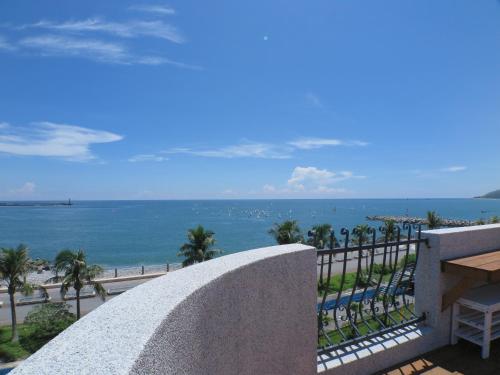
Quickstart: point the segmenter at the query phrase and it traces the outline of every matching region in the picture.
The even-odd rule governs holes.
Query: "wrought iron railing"
[[[402,228],[396,225],[379,228],[378,231],[367,226],[358,226],[351,232],[346,229],[340,231],[341,238],[336,237],[334,231],[309,231],[310,241],[317,247],[327,244],[327,249],[317,249],[318,265],[318,352],[323,353],[353,345],[420,322],[425,319],[425,315],[417,315],[414,306],[415,271],[421,244],[425,242],[421,237],[421,227],[404,224]]]

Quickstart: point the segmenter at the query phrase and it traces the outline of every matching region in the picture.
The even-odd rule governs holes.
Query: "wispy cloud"
[[[167,5],[153,4],[144,4],[142,5],[134,5],[129,7],[130,10],[152,13],[160,15],[173,15],[176,13],[175,9]]]
[[[329,138],[303,138],[287,143],[294,147],[305,150],[312,149],[316,149],[324,147],[339,146],[367,146],[368,144],[367,142],[355,140],[344,140]]]
[[[85,58],[94,61],[115,64],[121,64],[130,65],[134,64],[151,65],[161,65],[166,64],[175,66],[179,68],[197,70],[201,70],[202,67],[179,62],[162,57],[152,56],[136,56],[130,53],[127,47],[121,43],[111,42],[104,42],[99,40],[80,38],[58,35],[41,35],[43,36],[28,37],[20,40],[19,45],[26,49],[37,52],[42,56],[75,57]]]
[[[23,26],[23,28],[38,28],[75,33],[96,32],[105,33],[124,38],[134,38],[143,36],[160,38],[175,43],[180,44],[185,42],[185,38],[175,26],[166,23],[160,20],[148,21],[141,20],[137,21],[119,22],[110,22],[100,18],[90,18],[85,20],[73,21],[69,21],[58,23],[44,20],[33,24]]]
[[[145,56],[143,57],[139,57],[131,60],[135,62],[135,63],[147,65],[161,65],[165,64],[174,66],[179,68],[193,70],[204,70],[203,66],[188,64],[181,62],[172,60],[167,58],[155,56]]]
[[[368,143],[360,141],[348,141],[336,139],[320,138],[302,138],[297,140],[288,142],[284,144],[278,144],[251,142],[246,142],[235,145],[231,145],[223,147],[210,149],[174,148],[163,151],[163,153],[170,154],[188,154],[203,157],[226,158],[239,158],[243,157],[273,159],[287,159],[291,158],[295,150],[308,150],[331,146],[366,146]]]
[[[124,138],[122,136],[111,132],[91,129],[73,125],[59,124],[48,122],[32,123],[29,127],[21,127],[7,126],[0,129],[0,153],[4,153],[13,155],[30,156],[56,157],[74,161],[88,161],[96,158],[89,148],[94,144],[116,142]]]
[[[169,160],[167,159],[169,158],[153,154],[138,154],[128,159],[129,162],[134,162],[132,163],[141,162],[161,162]]]
[[[466,170],[468,168],[465,166],[449,166],[451,167],[442,168],[441,171],[446,172],[458,172]]]
[[[324,105],[322,101],[318,95],[312,92],[307,92],[305,95],[305,99],[308,104],[312,107],[319,108],[324,108]]]
[[[44,35],[42,36],[28,37],[21,40],[19,44],[25,47],[38,50],[43,56],[78,56],[98,61],[116,63],[126,63],[130,57],[125,47],[117,43],[104,42],[97,40],[85,39],[54,35]]]
[[[164,151],[164,153],[171,154],[187,154],[204,157],[221,158],[252,158],[275,159],[287,159],[291,157],[291,150],[289,147],[263,143],[253,143],[249,142],[236,145],[228,146],[214,149],[196,150],[188,148],[175,148]]]
[[[9,50],[13,50],[16,48],[8,42],[6,38],[0,35],[0,49]]]
[[[186,42],[185,36],[173,25],[160,20],[131,20],[120,22],[109,21],[103,18],[96,17],[79,20],[70,20],[59,22],[44,20],[35,23],[18,26],[10,24],[0,25],[3,28],[7,28],[21,36],[8,40],[0,34],[0,51],[12,53],[18,53],[25,56],[60,57],[77,57],[99,62],[128,65],[147,65],[151,66],[168,65],[182,69],[203,70],[201,66],[187,63],[165,56],[161,53],[153,53],[138,49],[139,44],[132,44],[129,40],[133,38],[157,38],[177,44],[182,44]],[[144,5],[144,11],[148,10],[165,13],[170,9],[170,14],[173,9],[163,5]],[[45,35],[40,35],[40,30],[45,30]]]

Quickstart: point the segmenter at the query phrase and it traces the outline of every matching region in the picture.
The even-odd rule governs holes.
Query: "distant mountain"
[[[496,199],[500,199],[500,189],[488,193],[478,197],[476,198],[481,198]]]

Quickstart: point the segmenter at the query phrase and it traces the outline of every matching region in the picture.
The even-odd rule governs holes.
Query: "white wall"
[[[415,276],[415,305],[417,314],[426,313],[427,318],[421,327],[387,340],[380,344],[368,344],[363,348],[359,348],[343,356],[333,356],[327,360],[318,361],[318,369],[325,375],[369,375],[388,368],[450,343],[451,319],[451,307],[441,313],[441,303],[442,295],[453,287],[459,278],[441,273],[441,260],[467,256],[500,249],[500,224],[435,230],[422,232],[422,237],[428,239],[430,247],[422,244],[420,249],[418,263]]]
[[[500,224],[487,225],[458,228],[442,229],[424,232],[423,237],[428,238],[430,247],[423,246],[419,258],[419,265],[416,272],[416,308],[419,313],[425,312],[427,316],[426,324],[435,329],[435,347],[448,344],[451,330],[451,307],[441,312],[443,294],[453,288],[460,279],[455,276],[441,273],[441,261],[450,259],[478,254],[488,251],[500,249]]]
[[[287,374],[310,375],[315,373],[317,329],[316,310],[316,249],[302,245],[287,245],[260,249],[229,255],[183,269],[143,284],[102,305],[65,331],[20,365],[12,374],[65,374],[222,374]]]

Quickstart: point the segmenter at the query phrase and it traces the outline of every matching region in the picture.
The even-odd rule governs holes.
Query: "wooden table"
[[[455,287],[443,295],[442,300],[442,311],[449,307],[469,289],[473,286],[480,283],[487,284],[491,284],[500,282],[500,250],[490,252],[451,260],[441,261],[441,267],[443,272],[459,276],[462,278]]]

